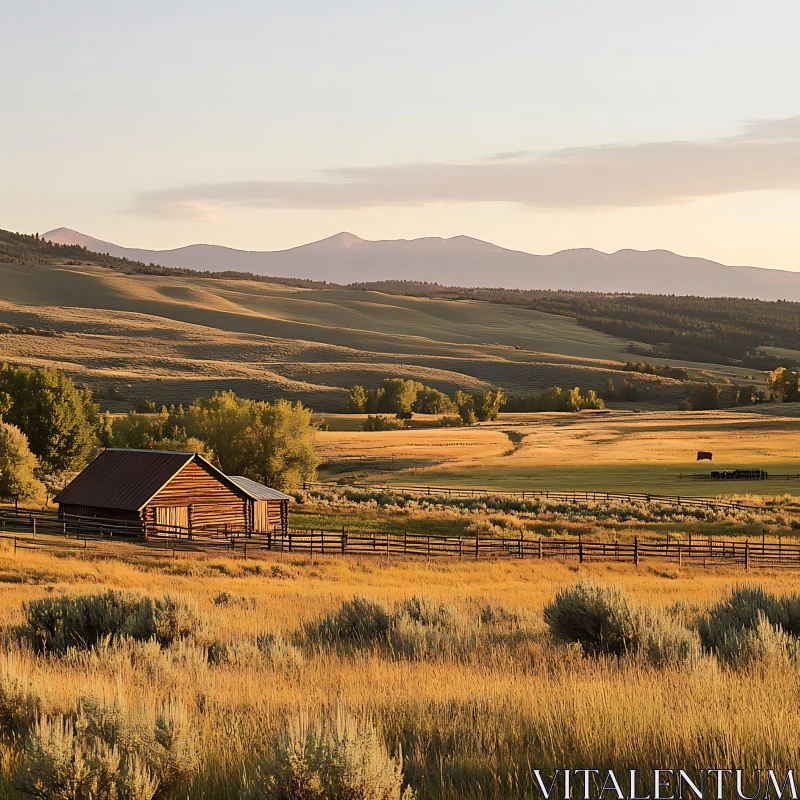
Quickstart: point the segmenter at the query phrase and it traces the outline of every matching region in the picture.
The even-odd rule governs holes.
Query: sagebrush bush
[[[156,796],[157,782],[146,767],[134,754],[123,756],[118,748],[101,740],[84,738],[76,734],[72,719],[57,715],[53,717],[42,717],[25,743],[21,760],[14,777],[14,784],[23,793],[42,800],[151,800]]]
[[[736,586],[733,591],[712,607],[698,622],[698,630],[704,645],[715,653],[722,661],[735,668],[746,668],[757,663],[765,665],[786,663],[800,659],[800,594],[778,597],[761,586],[745,586]]]
[[[241,800],[413,800],[414,794],[410,788],[403,789],[402,762],[391,755],[371,722],[359,722],[338,708],[334,719],[323,722],[310,722],[306,714],[293,719],[284,732],[275,738],[269,751],[262,755],[252,775],[245,777],[245,784],[240,796]]]
[[[639,633],[637,614],[629,605],[621,589],[584,583],[559,589],[554,599],[544,607],[544,620],[551,632],[556,638],[568,643],[579,643],[588,654],[624,655],[635,651],[639,644]]]
[[[429,627],[451,627],[461,621],[462,615],[450,605],[438,602],[428,597],[415,595],[397,605],[393,615],[393,619],[405,618],[412,622]]]
[[[466,619],[457,609],[426,597],[414,596],[396,605],[391,612],[383,605],[373,600],[358,598],[345,602],[335,611],[328,613],[321,620],[305,625],[305,637],[309,642],[348,647],[363,647],[384,646],[398,656],[419,658],[434,655],[451,655],[465,652],[470,645],[476,646],[480,632],[479,622]]]
[[[688,629],[674,618],[666,613],[649,609],[639,611],[638,627],[639,631],[639,652],[650,665],[661,668],[679,667],[697,662],[701,656],[701,650],[699,638],[695,632]]]
[[[27,739],[14,778],[15,785],[26,794],[46,800],[152,800],[165,797],[190,780],[197,768],[197,744],[192,729],[180,706],[170,702],[148,723],[135,720],[117,703],[110,706],[85,697],[73,714],[41,715]]]
[[[682,666],[695,660],[700,656],[699,642],[696,635],[666,613],[648,608],[641,608],[629,603],[621,589],[583,583],[560,589],[553,601],[544,606],[544,620],[554,637],[568,643],[578,643],[588,655],[639,656],[654,667]]]
[[[736,586],[733,591],[710,609],[707,615],[701,618],[698,623],[698,629],[704,646],[715,650],[726,641],[732,634],[736,634],[743,630],[757,627],[762,618],[767,620],[770,625],[786,628],[788,621],[787,611],[782,601],[760,586]]]
[[[73,596],[46,597],[23,603],[25,622],[21,632],[36,648],[46,652],[64,653],[70,648],[89,648],[101,641],[126,636],[136,640],[156,639],[162,646],[167,646],[175,640],[200,634],[203,620],[193,604],[181,598],[166,597],[153,599],[133,592],[110,590],[102,593]]]
[[[321,619],[305,626],[306,636],[313,642],[337,645],[342,644],[365,646],[386,640],[391,622],[391,617],[386,607],[376,601],[365,598],[357,597],[352,600],[343,602],[339,609],[326,615]]]
[[[728,629],[716,646],[716,654],[723,662],[736,669],[746,669],[756,666],[768,668],[797,662],[800,655],[800,643],[797,638],[789,634],[779,625],[773,625],[764,614],[760,612],[756,625],[735,629]]]

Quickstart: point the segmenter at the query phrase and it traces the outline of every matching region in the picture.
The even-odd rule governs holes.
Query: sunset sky
[[[5,76],[0,131],[0,228],[32,232],[65,226],[123,245],[163,249],[202,241],[247,249],[282,249],[347,230],[367,239],[468,235],[539,254],[573,247],[667,249],[726,262],[800,270],[800,4],[795,0],[670,0],[584,0],[489,2],[246,1],[109,3],[90,0],[6,2],[2,3],[0,68]]]

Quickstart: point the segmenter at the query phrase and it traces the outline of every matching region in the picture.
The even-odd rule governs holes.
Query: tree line
[[[132,412],[118,419],[100,411],[89,390],[52,368],[34,369],[4,363],[0,365],[0,498],[41,499],[45,493],[54,494],[103,447],[122,447],[199,452],[228,474],[239,475],[285,490],[314,477],[318,461],[314,450],[315,426],[310,408],[281,399],[272,403],[241,398],[231,391],[219,392],[209,398],[197,399],[189,407],[173,406],[151,414]]]
[[[455,423],[453,417],[467,425],[496,419],[505,397],[502,389],[491,391],[469,391],[458,390],[450,395],[416,381],[399,378],[385,378],[378,387],[367,389],[360,385],[355,385],[350,389],[345,409],[346,413],[367,413],[369,417],[364,424],[365,430],[381,430],[403,426],[389,423],[384,419],[388,414],[401,421],[410,420],[414,413],[445,415],[444,425]]]
[[[450,395],[416,381],[399,378],[384,378],[378,387],[367,389],[357,384],[350,389],[345,409],[346,413],[365,413],[369,415],[364,423],[364,430],[385,430],[403,427],[403,422],[412,418],[414,413],[444,415],[441,421],[442,426],[466,425],[495,420],[500,412],[561,411],[579,411],[583,409],[600,409],[604,407],[603,401],[592,389],[582,394],[580,388],[564,389],[553,386],[538,392],[508,397],[503,390],[471,391],[457,390]]]

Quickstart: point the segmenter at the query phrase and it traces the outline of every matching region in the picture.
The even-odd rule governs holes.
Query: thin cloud
[[[545,153],[515,152],[466,163],[426,163],[322,170],[318,180],[273,181],[269,180],[203,184],[145,192],[138,196],[138,204],[130,213],[156,219],[188,218],[200,210],[206,220],[216,210],[232,207],[333,210],[491,202],[510,202],[534,209],[577,210],[655,206],[686,203],[706,197],[756,191],[800,189],[800,117],[747,122],[741,134],[727,139],[586,147]]]

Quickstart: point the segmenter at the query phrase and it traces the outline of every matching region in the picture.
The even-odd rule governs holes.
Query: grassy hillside
[[[95,265],[0,263],[0,321],[9,326],[65,334],[60,336],[0,334],[0,358],[24,364],[53,364],[100,392],[104,406],[120,409],[145,396],[164,403],[189,401],[198,395],[229,387],[249,396],[268,398],[282,395],[303,400],[321,410],[338,410],[353,383],[376,384],[387,374],[417,379],[443,390],[500,386],[511,392],[524,392],[555,384],[602,390],[610,376],[655,386],[653,377],[619,372],[628,342],[581,326],[575,320],[525,309],[471,300],[455,301],[398,296],[334,287],[313,290],[255,281],[214,279],[183,275],[128,274]],[[742,369],[691,364],[692,376],[745,381],[750,375]],[[687,390],[676,380],[660,379],[657,392],[669,402],[676,402]]]

